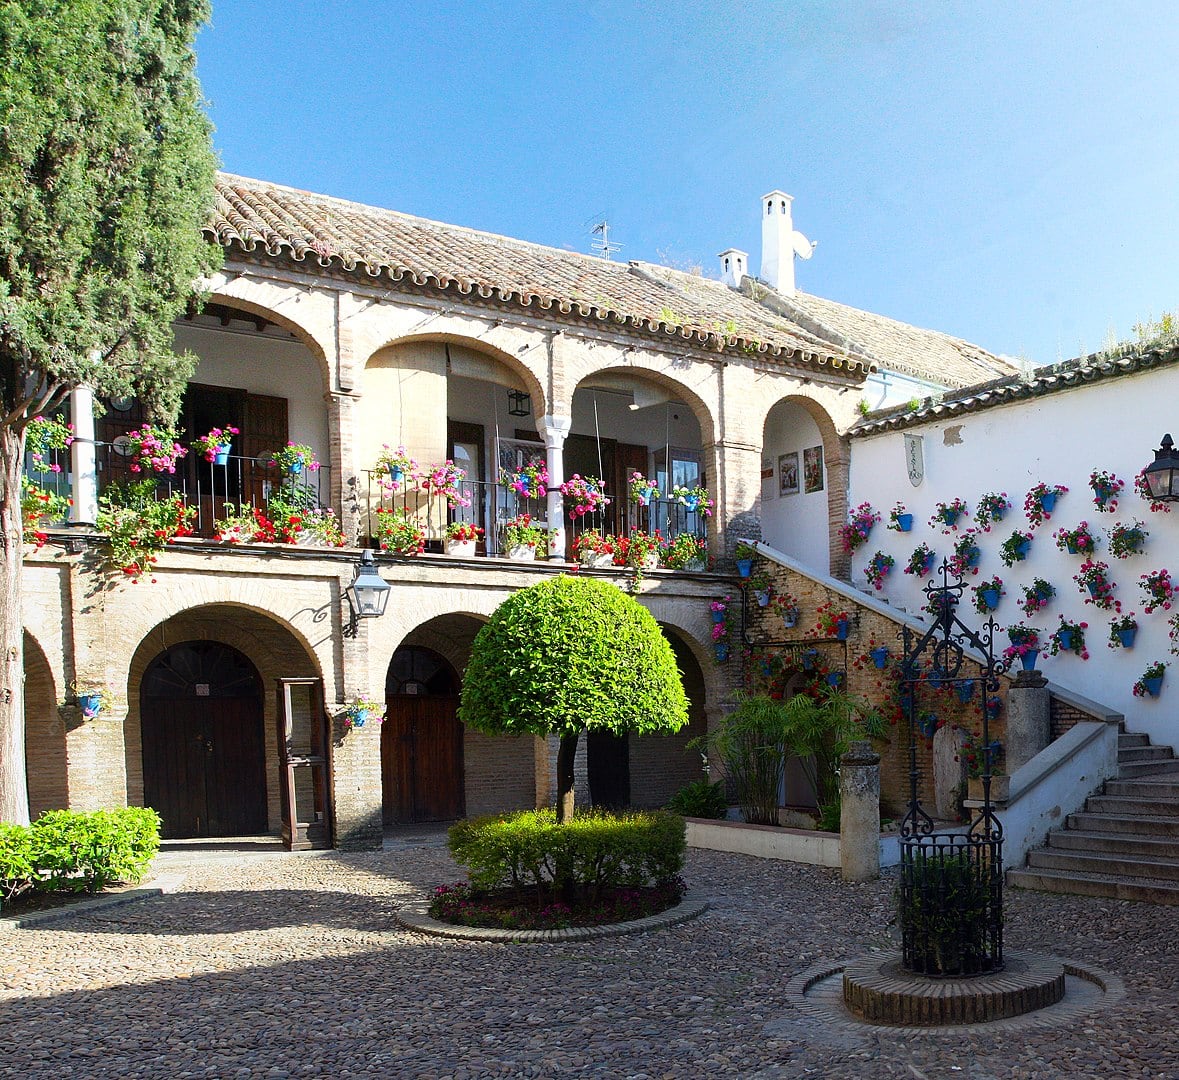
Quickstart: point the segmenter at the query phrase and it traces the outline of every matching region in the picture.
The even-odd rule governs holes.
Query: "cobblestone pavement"
[[[717,1077],[1097,1078],[1179,1076],[1179,962],[1174,945],[1176,910],[1124,902],[1009,892],[1006,936],[1010,947],[1050,952],[1121,976],[1126,999],[1071,1023],[1029,1031],[998,1027],[956,1036],[845,1028],[792,1009],[781,990],[790,977],[824,959],[843,959],[892,944],[890,881],[845,886],[832,871],[712,852],[691,851],[686,878],[716,906],[696,920],[645,935],[562,944],[498,944],[429,938],[396,928],[391,913],[401,903],[460,876],[439,843],[416,843],[375,854],[229,854],[190,865],[181,891],[127,906],[68,917],[38,930],[17,930],[4,937],[0,973],[0,1076],[60,1077]]]

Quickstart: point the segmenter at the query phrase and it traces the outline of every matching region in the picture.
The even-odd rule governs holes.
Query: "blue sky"
[[[799,289],[969,339],[994,351],[1048,364],[1132,335],[1134,323],[1179,308],[1179,12],[1171,1],[912,2],[772,0],[542,2],[214,0],[213,22],[198,38],[199,71],[217,130],[216,143],[226,170],[587,253],[592,222],[605,215],[622,247],[615,257],[717,269],[716,253],[731,245],[749,251],[756,272],[760,247],[759,196],[776,187],[795,195],[794,224],[819,245],[812,261],[798,264]]]

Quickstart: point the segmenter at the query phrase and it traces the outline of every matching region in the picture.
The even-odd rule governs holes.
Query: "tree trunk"
[[[575,800],[574,783],[574,761],[580,733],[575,733],[561,736],[557,758],[557,794],[556,813],[558,824],[572,820]]]
[[[21,508],[21,476],[23,461],[23,429],[0,423],[0,557],[2,561],[0,585],[0,647],[4,648],[0,668],[0,821],[28,824],[28,796],[25,757],[24,688],[22,597],[23,523]]]

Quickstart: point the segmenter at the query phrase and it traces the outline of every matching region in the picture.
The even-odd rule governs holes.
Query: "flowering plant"
[[[618,549],[618,542],[616,537],[612,535],[603,535],[597,528],[587,528],[579,532],[575,538],[572,547],[574,555],[579,559],[584,559],[589,556],[604,555],[608,554],[613,556]]]
[[[1124,481],[1109,472],[1095,470],[1090,473],[1089,483],[1094,493],[1094,503],[1099,512],[1113,512],[1117,509],[1119,492],[1125,487]]]
[[[1147,666],[1140,677],[1133,685],[1133,694],[1137,697],[1154,696],[1148,688],[1146,684],[1148,680],[1161,679],[1165,676],[1165,670],[1169,663],[1161,661],[1156,661]]]
[[[1118,618],[1111,620],[1108,644],[1109,649],[1123,647],[1121,635],[1129,631],[1137,631],[1138,623],[1135,617],[1135,613],[1131,612]]]
[[[731,596],[726,595],[723,599],[710,601],[709,608],[712,613],[725,613],[731,601]]]
[[[851,620],[848,612],[837,607],[834,600],[827,600],[816,608],[817,619],[816,628],[817,632],[827,637],[834,637],[838,635],[842,627],[847,626]]]
[[[65,520],[72,502],[70,499],[38,484],[22,473],[21,482],[21,506],[24,543],[34,543],[39,549],[49,537],[39,528],[42,518],[52,521]]]
[[[484,534],[485,530],[472,522],[454,521],[447,526],[446,533],[447,540],[458,543],[477,542]]]
[[[1084,632],[1088,627],[1087,621],[1069,622],[1063,615],[1059,617],[1059,625],[1050,637],[1050,649],[1051,655],[1055,656],[1062,651],[1071,651],[1084,660],[1089,660],[1089,654],[1085,644]]]
[[[197,509],[187,507],[178,494],[164,500],[156,498],[156,480],[145,479],[137,482],[110,485],[99,498],[98,529],[108,535],[111,564],[136,582],[150,570],[167,544],[176,538],[191,535],[191,526]]]
[[[959,752],[958,760],[964,765],[967,777],[977,779],[989,771],[994,774],[999,755],[1002,751],[1001,741],[993,740],[988,744],[983,743],[980,736],[968,731]]]
[[[988,605],[983,597],[984,592],[995,591],[1000,598],[1005,594],[1002,579],[996,576],[991,579],[983,581],[972,589],[972,603],[977,612],[984,615],[993,609]]]
[[[275,537],[273,524],[267,519],[262,511],[244,503],[236,507],[232,504],[225,503],[221,517],[217,518],[214,528],[215,539],[222,542],[237,543],[268,540],[273,541]]]
[[[636,570],[647,568],[650,562],[658,563],[665,543],[659,529],[650,534],[642,530],[635,530],[623,539],[622,552],[626,565]]]
[[[1069,490],[1061,485],[1047,485],[1041,482],[1032,487],[1025,497],[1024,506],[1025,513],[1033,528],[1050,518],[1057,499]]]
[[[723,599],[710,601],[709,607],[712,617],[712,625],[711,634],[713,643],[720,643],[725,641],[729,633],[729,627],[727,619],[728,606],[731,602],[731,597],[727,595]]]
[[[1026,615],[1030,616],[1045,607],[1056,594],[1054,586],[1044,579],[1037,577],[1032,584],[1023,588],[1023,597],[1019,605]]]
[[[1118,521],[1109,531],[1110,550],[1114,557],[1122,559],[1141,554],[1146,538],[1149,534],[1141,522],[1135,521],[1128,525]]]
[[[506,549],[526,546],[534,548],[538,559],[547,556],[551,537],[551,532],[533,523],[532,515],[525,514],[514,517],[503,524],[504,545]]]
[[[1015,530],[1011,535],[1000,547],[1000,558],[1006,566],[1010,567],[1026,558],[1028,548],[1032,540],[1032,535]]]
[[[187,450],[178,443],[174,431],[145,423],[140,427],[129,432],[125,436],[130,472],[137,473],[147,471],[174,474],[178,460],[187,455]]]
[[[73,425],[56,419],[37,416],[27,424],[25,431],[25,448],[31,458],[32,467],[35,471],[60,473],[63,469],[56,461],[46,464],[46,456],[52,451],[66,450],[74,442]]]
[[[340,717],[346,729],[363,726],[366,721],[371,719],[380,724],[384,722],[386,707],[385,703],[379,701],[364,699],[358,696],[354,698],[341,710]]]
[[[957,524],[960,517],[968,515],[969,511],[966,503],[958,498],[954,498],[950,503],[936,502],[934,512],[929,521],[930,527],[940,527],[945,535],[949,535],[958,528]]]
[[[206,434],[194,440],[190,445],[198,453],[202,455],[207,462],[213,463],[220,449],[230,446],[233,436],[240,435],[240,430],[232,425],[227,425],[223,428],[214,427]]]
[[[461,486],[466,476],[465,471],[448,458],[443,464],[430,466],[422,473],[418,481],[419,489],[429,496],[443,496],[450,507],[469,507],[472,500],[464,494]]]
[[[895,558],[878,550],[872,557],[865,568],[865,576],[876,590],[881,590],[885,578],[895,565]]]
[[[306,543],[308,537],[324,546],[342,547],[345,543],[338,519],[330,508],[311,507],[306,508],[289,505],[277,499],[273,499],[268,507],[267,514],[274,527],[275,535],[268,538],[280,543]]]
[[[923,577],[931,571],[935,556],[935,552],[926,544],[922,543],[912,552],[903,573]]]
[[[912,515],[907,510],[904,503],[898,501],[889,513],[889,522],[886,527],[891,530],[899,532],[904,531],[901,526],[901,517],[905,516],[911,519]]]
[[[956,577],[964,576],[968,572],[973,576],[978,575],[978,563],[981,557],[981,552],[977,542],[978,532],[972,529],[966,529],[955,539],[953,554],[948,561],[951,573]]]
[[[1140,587],[1146,599],[1143,610],[1148,614],[1160,607],[1164,610],[1169,610],[1174,596],[1174,587],[1168,571],[1164,568],[1141,575],[1139,579]]]
[[[1090,596],[1084,601],[1104,610],[1121,611],[1120,601],[1113,600],[1113,593],[1116,586],[1108,577],[1109,566],[1101,561],[1086,560],[1074,576],[1074,580],[1082,590],[1088,590]]]
[[[569,511],[570,518],[576,519],[601,510],[612,501],[604,493],[603,481],[595,477],[589,476],[584,478],[575,472],[569,479],[560,486],[560,490],[565,499],[574,504]]]
[[[1065,551],[1070,554],[1082,554],[1090,557],[1095,551],[1095,541],[1091,533],[1087,522],[1083,521],[1074,529],[1070,530],[1062,528],[1053,534],[1057,546],[1061,551]]]
[[[392,449],[388,444],[383,444],[381,453],[377,457],[374,463],[373,471],[383,474],[378,479],[378,484],[385,489],[394,490],[403,485],[407,487],[418,480],[419,470],[417,463],[409,454],[404,444]]]
[[[318,470],[320,466],[311,447],[305,444],[295,444],[289,441],[286,446],[270,454],[270,459],[273,465],[284,472],[292,474]]]
[[[1170,506],[1168,502],[1156,500],[1151,492],[1143,469],[1135,476],[1134,485],[1136,493],[1149,504],[1149,509],[1153,512],[1170,513]]]
[[[775,594],[771,599],[770,603],[776,610],[779,615],[786,615],[792,613],[797,616],[799,609],[798,599],[788,592],[784,591]]]
[[[1021,659],[1029,653],[1038,652],[1041,648],[1038,628],[1016,624],[1008,628],[1007,632],[1011,645],[1003,650],[1003,656],[1009,666],[1016,658]]]
[[[540,457],[533,457],[517,471],[501,470],[501,482],[515,491],[521,497],[538,499],[546,497],[549,478],[546,459]]]
[[[641,506],[647,506],[652,499],[657,499],[661,494],[654,480],[648,478],[642,473],[636,470],[628,476],[629,494],[630,499]]]
[[[697,512],[706,517],[710,517],[714,503],[711,499],[707,489],[699,486],[690,488],[676,485],[672,488],[671,497],[681,503],[691,512]]]
[[[844,552],[851,553],[860,547],[867,539],[874,524],[881,520],[881,516],[868,502],[864,502],[851,511],[848,522],[840,527],[839,533]]]
[[[992,523],[1002,520],[1011,505],[1006,493],[992,493],[983,494],[977,501],[974,515],[977,525],[985,532],[989,532]]]
[[[707,550],[705,540],[690,533],[683,532],[671,537],[667,544],[663,554],[664,565],[671,569],[682,570],[695,564],[706,565],[707,559]]]
[[[382,549],[411,557],[421,554],[424,550],[426,537],[424,529],[413,515],[405,507],[397,508],[379,507],[376,512],[376,536]]]
[[[67,688],[74,702],[83,707],[84,716],[90,719],[104,711],[109,711],[114,707],[115,698],[113,690],[110,684],[83,680],[71,680]],[[82,699],[88,699],[84,707]]]

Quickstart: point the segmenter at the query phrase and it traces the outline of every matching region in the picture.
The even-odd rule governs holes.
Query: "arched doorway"
[[[164,651],[149,665],[141,681],[140,703],[145,804],[156,809],[162,819],[163,838],[256,835],[267,831],[267,812],[262,681],[251,661],[236,649],[213,640],[183,642]]]
[[[387,714],[381,735],[382,759],[383,820],[387,824],[451,820],[465,816],[465,798],[463,778],[463,728],[457,717],[458,681],[455,671],[443,656],[425,647],[409,646],[400,648],[391,659],[386,682]]]

